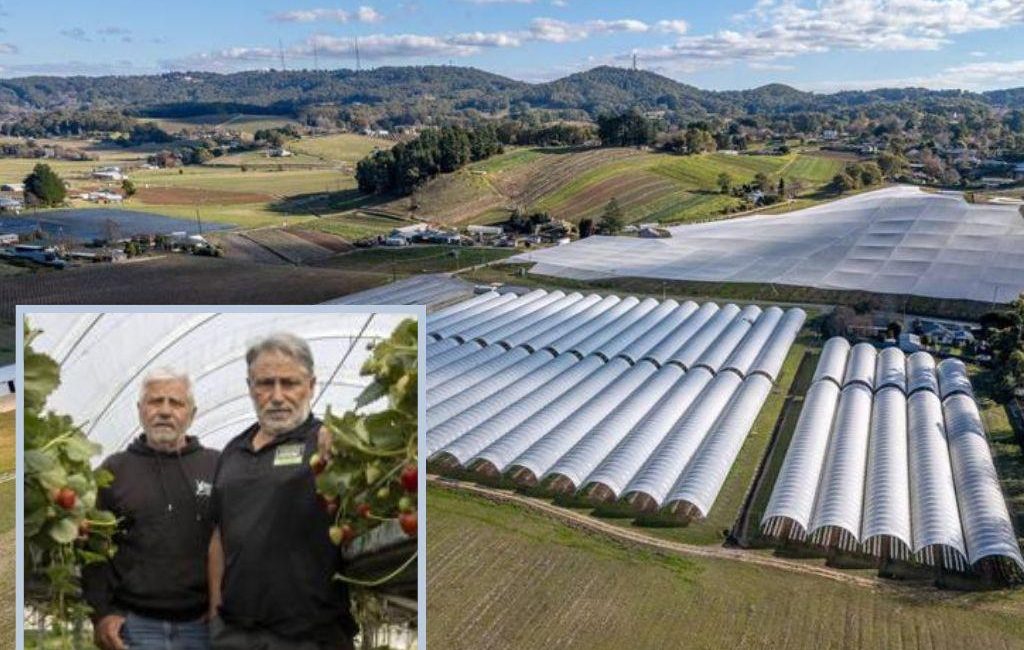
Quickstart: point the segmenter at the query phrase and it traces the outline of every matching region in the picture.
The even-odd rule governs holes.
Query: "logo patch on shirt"
[[[208,482],[201,480],[195,480],[195,497],[210,497],[212,494],[212,484]]]
[[[288,466],[301,464],[303,459],[304,444],[283,444],[276,449],[274,462],[274,466]]]

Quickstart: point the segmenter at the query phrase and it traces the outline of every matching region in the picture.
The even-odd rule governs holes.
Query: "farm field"
[[[175,133],[185,129],[206,128],[213,127],[226,130],[233,130],[251,134],[258,130],[299,124],[294,120],[285,116],[216,113],[189,117],[161,117],[145,118],[141,120],[155,123],[158,127],[170,133]]]
[[[390,282],[390,275],[361,271],[303,267],[258,265],[224,259],[171,255],[166,257],[125,264],[92,266],[56,273],[22,275],[0,284],[0,322],[13,323],[14,306],[18,304],[314,304]]]
[[[501,208],[507,216],[511,205],[518,205],[529,211],[548,211],[553,218],[577,222],[583,218],[599,219],[611,197],[618,201],[627,222],[651,221],[672,224],[720,218],[724,211],[738,207],[742,200],[720,193],[717,177],[726,172],[736,185],[751,182],[758,172],[767,174],[775,184],[782,177],[789,183],[800,182],[803,194],[817,192],[845,163],[841,159],[808,153],[792,153],[782,156],[743,156],[716,153],[690,156],[657,153],[628,148],[518,148],[429,182],[415,194],[422,212],[454,224],[494,220],[494,213]]]
[[[368,272],[389,274],[393,272],[400,275],[424,273],[449,272],[462,267],[503,259],[514,253],[513,249],[500,248],[464,247],[431,245],[411,246],[412,247],[359,249],[343,255],[333,257],[321,263],[321,266],[338,269],[348,269]]]
[[[967,594],[903,589],[896,584],[873,587],[721,559],[655,553],[570,527],[514,505],[500,504],[443,489],[428,488],[428,639],[428,643],[451,649],[544,647],[619,648],[625,647],[750,648],[891,648],[909,650],[1024,647],[1024,594],[1018,591]]]
[[[373,138],[361,135],[348,133],[306,138],[289,142],[285,147],[290,150],[327,163],[346,163],[353,164],[378,148],[390,148],[392,141]]]

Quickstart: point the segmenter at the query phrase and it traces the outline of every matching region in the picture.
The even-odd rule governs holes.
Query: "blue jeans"
[[[209,650],[209,635],[207,623],[201,620],[182,622],[172,622],[143,617],[129,612],[120,633],[130,650]]]

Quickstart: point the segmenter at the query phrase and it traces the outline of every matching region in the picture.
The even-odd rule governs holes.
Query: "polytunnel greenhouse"
[[[427,316],[427,457],[442,471],[470,471],[482,476],[504,478],[553,493],[578,495],[600,503],[617,502],[639,513],[661,512],[683,520],[707,516],[807,316],[802,310],[669,300],[537,290],[520,295],[488,292]]]
[[[39,333],[32,343],[34,349],[52,357],[60,365],[61,383],[46,405],[56,412],[70,415],[93,440],[102,444],[105,454],[122,449],[141,432],[136,407],[142,379],[151,370],[167,366],[191,374],[198,412],[190,430],[207,447],[220,448],[256,420],[247,386],[245,354],[248,345],[273,332],[286,331],[304,338],[312,348],[318,381],[312,411],[321,417],[329,405],[334,413],[348,410],[370,379],[358,374],[373,342],[389,336],[401,320],[415,317],[415,313],[264,313],[83,313],[27,312],[28,323]]]
[[[867,342],[852,346],[843,338],[833,338],[826,342],[762,521],[762,532],[783,544],[807,545],[828,551],[832,556],[873,557],[882,563],[931,566],[945,571],[1018,580],[1024,577],[1024,561],[1002,492],[966,367],[956,358],[938,363],[925,351],[906,356],[895,347],[878,351]]]

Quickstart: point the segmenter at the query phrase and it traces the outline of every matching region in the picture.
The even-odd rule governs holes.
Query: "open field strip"
[[[349,133],[342,133],[333,135],[310,137],[288,142],[285,146],[288,150],[321,160],[333,162],[343,162],[353,164],[378,148],[383,149],[390,148],[395,142]]]
[[[602,649],[609,648],[790,648],[930,650],[976,648],[1018,649],[1024,645],[1024,597],[1018,592],[964,594],[890,584],[871,577],[837,573],[826,567],[782,560],[756,552],[678,545],[660,540],[628,538],[631,531],[605,525],[583,516],[566,526],[565,511],[512,493],[496,493],[471,486],[440,490],[432,483],[428,489],[428,643],[451,649],[545,647]]]

